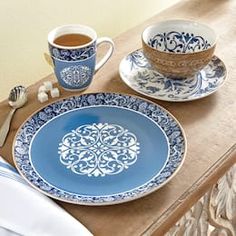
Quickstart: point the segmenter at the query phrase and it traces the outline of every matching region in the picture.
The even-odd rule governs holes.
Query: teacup
[[[56,28],[49,32],[48,37],[49,52],[53,62],[54,66],[54,71],[59,83],[64,89],[74,91],[78,91],[86,89],[90,84],[92,82],[93,76],[108,60],[111,56],[113,52],[114,48],[114,43],[110,38],[106,37],[97,38],[96,32],[91,28],[87,26],[81,25],[71,24],[73,25],[64,25]],[[102,59],[96,64],[97,50],[97,46],[103,43],[107,43],[109,46],[108,50]]]
[[[142,34],[143,53],[152,66],[163,75],[173,78],[183,78],[190,77],[194,75],[208,64],[212,57],[215,49],[217,36],[213,29],[204,24],[188,20],[170,20],[166,21],[160,22],[146,28]]]

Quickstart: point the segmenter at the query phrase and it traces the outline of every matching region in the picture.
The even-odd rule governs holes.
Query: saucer
[[[140,49],[131,53],[122,59],[119,68],[119,72],[122,79],[128,86],[137,92],[146,96],[157,99],[166,101],[177,102],[191,101],[205,97],[217,91],[223,84],[226,78],[226,68],[224,64],[218,57],[214,56],[207,66],[205,67],[199,72],[194,76],[189,78],[183,79],[172,79],[164,76],[154,69],[149,63],[143,54],[143,51]]]

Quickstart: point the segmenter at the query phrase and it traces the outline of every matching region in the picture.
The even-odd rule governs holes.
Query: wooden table
[[[122,58],[129,53],[141,47],[141,33],[146,26],[158,21],[173,18],[188,18],[207,23],[214,28],[219,36],[216,53],[225,63],[228,71],[227,80],[223,87],[213,95],[193,102],[174,103],[152,100],[171,112],[181,123],[186,133],[188,144],[188,149],[185,163],[176,176],[165,186],[159,190],[141,199],[119,205],[99,207],[82,206],[58,202],[65,209],[78,219],[96,235],[149,235],[153,233],[157,235],[162,235],[206,192],[236,161],[236,102],[235,98],[236,82],[236,1],[213,0],[186,0],[159,14],[114,39],[116,47],[113,57],[95,76],[93,83],[85,92],[118,92],[136,94],[121,81],[118,71],[118,67]],[[57,86],[55,77],[51,75],[28,88],[29,98],[28,105],[17,111],[13,120],[8,138],[4,147],[0,150],[0,154],[13,165],[11,151],[12,141],[17,129],[31,113],[42,106],[36,99],[36,91],[43,80],[52,80]],[[0,122],[3,121],[9,108],[6,100],[0,103]],[[62,90],[62,98],[71,94]]]

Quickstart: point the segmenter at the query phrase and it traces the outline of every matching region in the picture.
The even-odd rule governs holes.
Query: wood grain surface
[[[195,182],[203,176],[205,172],[224,156],[233,147],[236,142],[236,61],[236,1],[224,0],[190,0],[183,1],[171,8],[161,13],[132,29],[115,38],[115,52],[110,61],[95,75],[93,83],[84,93],[93,92],[119,92],[132,94],[136,94],[121,81],[118,70],[119,64],[122,58],[129,53],[141,47],[141,34],[145,27],[158,21],[166,19],[182,18],[196,20],[208,24],[215,29],[219,36],[216,48],[215,54],[223,60],[226,65],[228,72],[226,83],[214,94],[203,99],[184,103],[174,103],[152,100],[161,105],[168,110],[177,118],[184,128],[187,137],[188,145],[186,160],[179,172],[169,183],[157,191],[141,199],[119,205],[95,207],[82,206],[59,202],[58,203],[87,227],[96,235],[120,235],[124,236],[129,235],[149,235],[156,231],[156,235],[161,235],[169,224],[163,224],[171,218],[165,212],[180,198],[183,193],[193,186]],[[0,154],[8,161],[13,164],[11,152],[13,138],[18,128],[31,113],[47,104],[41,104],[37,101],[36,94],[38,88],[43,80],[52,80],[58,87],[54,75],[50,75],[28,88],[29,100],[25,107],[17,111],[12,122],[11,129],[6,143],[4,147],[0,149]],[[4,119],[9,109],[7,101],[0,102],[0,124]],[[216,165],[211,171],[217,174],[220,169],[220,165]],[[183,210],[191,205],[189,201],[180,205]],[[210,180],[208,178],[200,183],[203,187],[202,192],[207,186],[205,183]],[[60,87],[63,97],[71,95],[71,93],[63,91]],[[235,156],[229,155],[229,162],[235,161]],[[73,93],[73,95],[78,95],[81,93]],[[227,163],[227,157],[223,160]],[[49,102],[55,101],[51,98]],[[177,220],[172,217],[172,221]],[[162,221],[162,225],[157,223]]]

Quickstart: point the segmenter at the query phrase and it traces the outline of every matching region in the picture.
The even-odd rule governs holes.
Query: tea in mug
[[[88,43],[92,41],[92,37],[91,39],[89,36],[82,34],[74,33],[76,34],[68,34],[62,35],[56,38],[53,42],[54,43],[61,46],[80,46]]]

